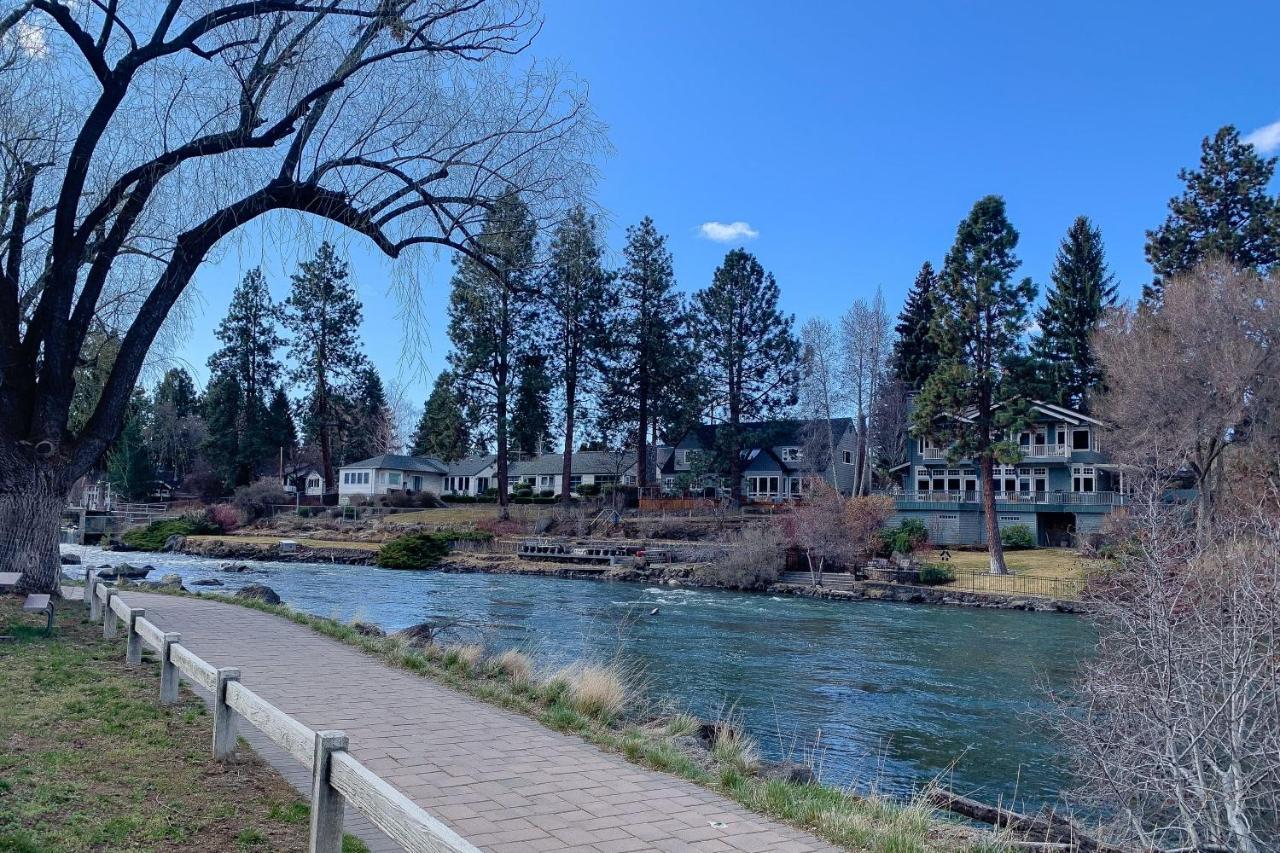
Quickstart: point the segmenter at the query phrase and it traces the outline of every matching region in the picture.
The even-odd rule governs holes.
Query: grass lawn
[[[100,627],[89,623],[79,602],[61,603],[52,638],[43,637],[43,620],[20,612],[21,598],[0,595],[0,632],[15,639],[0,642],[0,853],[43,853],[47,851],[302,851],[307,849],[309,808],[284,779],[244,746],[236,762],[216,763],[210,756],[211,720],[203,702],[185,690],[177,706],[158,706],[158,668],[150,662],[137,669],[124,667],[123,641],[102,641]],[[348,836],[343,848],[350,853],[367,849],[362,843]]]
[[[1014,576],[1022,576],[1021,580],[1007,577],[989,575],[971,576],[968,572],[989,572],[989,557],[987,551],[951,551],[948,566],[959,573],[966,573],[956,582],[945,586],[968,590],[1054,596],[1064,595],[1091,573],[1102,570],[1107,565],[1106,561],[1082,557],[1076,551],[1066,548],[1039,548],[1028,550],[1005,552],[1006,565]],[[1062,584],[1039,582],[1035,579],[1067,582]],[[935,553],[925,561],[934,561]]]
[[[185,537],[190,541],[216,541],[273,546],[277,546],[281,540],[287,539],[306,547],[321,548],[340,548],[370,551],[378,551],[382,543],[372,542],[304,538],[290,535],[235,535],[196,535]]]
[[[443,507],[403,512],[384,518],[391,523],[449,525],[447,526],[462,526],[473,525],[480,521],[493,520],[499,516],[496,504],[460,504]],[[531,504],[509,504],[510,518],[518,522],[531,522],[542,516],[554,512],[555,507],[551,505]]]

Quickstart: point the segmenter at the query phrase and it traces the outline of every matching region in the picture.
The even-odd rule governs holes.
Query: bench
[[[24,612],[37,613],[45,613],[47,618],[46,635],[51,634],[54,620],[54,607],[50,595],[46,594],[31,594],[26,597],[22,608]]]

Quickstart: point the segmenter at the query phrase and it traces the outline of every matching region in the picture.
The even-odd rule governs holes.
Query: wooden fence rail
[[[143,645],[157,651],[161,666],[161,704],[176,702],[179,674],[214,695],[214,758],[226,761],[234,751],[234,714],[254,726],[312,773],[312,804],[310,853],[341,853],[344,803],[353,806],[405,850],[414,853],[479,853],[478,849],[358,761],[348,750],[348,740],[342,732],[313,730],[240,683],[239,669],[214,667],[183,645],[179,634],[165,632],[145,618],[145,610],[130,606],[120,593],[86,569],[85,598],[92,620],[102,619],[104,637],[116,637],[118,622],[126,625],[128,645],[127,662],[140,665]]]

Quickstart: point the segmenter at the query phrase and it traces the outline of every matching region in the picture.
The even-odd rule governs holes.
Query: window
[[[853,452],[845,449],[842,453],[842,463],[850,465],[854,464],[853,459]]]
[[[1086,429],[1081,430],[1072,430],[1072,450],[1082,450],[1086,451],[1091,449],[1090,438],[1090,431]]]
[[[387,472],[387,484],[391,486],[400,486],[402,482],[402,472]]]
[[[1013,523],[1017,523],[1021,521],[1021,517],[1016,515],[1002,515],[998,517],[1000,522]]]
[[[1092,493],[1096,491],[1096,474],[1093,466],[1082,466],[1078,465],[1072,467],[1072,491],[1079,493]]]
[[[307,484],[308,488],[319,488],[321,484],[320,478],[314,476],[309,478],[308,479]]]
[[[800,461],[803,457],[803,452],[801,448],[793,447],[779,448],[779,456],[785,461],[791,462]]]
[[[342,472],[342,482],[345,486],[350,484],[350,472]]]
[[[553,476],[544,475],[539,477],[539,482],[540,488],[547,489],[553,488]]]
[[[362,473],[361,478],[361,482],[366,485],[370,483],[370,472],[367,471]]]
[[[576,491],[582,483],[582,475],[571,475],[570,480],[570,491]]]
[[[939,520],[958,520],[959,516],[957,514],[945,513],[940,513],[935,517]]]

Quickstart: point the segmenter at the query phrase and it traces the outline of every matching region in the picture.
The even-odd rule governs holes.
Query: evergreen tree
[[[201,407],[206,428],[205,438],[201,446],[201,453],[209,467],[227,492],[237,486],[240,458],[240,416],[243,403],[243,396],[237,378],[231,374],[213,378],[201,402]]]
[[[550,431],[551,423],[550,399],[553,382],[547,370],[547,359],[546,355],[530,353],[523,356],[518,372],[518,379],[512,407],[511,444],[514,450],[524,455],[534,455],[551,451]]]
[[[920,388],[937,367],[939,362],[938,348],[930,333],[934,311],[933,293],[937,283],[937,276],[930,262],[926,261],[922,266],[906,298],[895,329],[896,335],[890,359],[890,368],[894,376],[912,390]]]
[[[384,386],[376,369],[372,364],[366,362],[357,372],[353,382],[344,395],[345,403],[344,410],[340,419],[344,445],[338,457],[342,465],[390,452],[394,450],[395,432]]]
[[[696,331],[699,351],[707,372],[711,402],[726,427],[717,431],[717,455],[730,482],[733,499],[741,499],[743,455],[750,438],[741,426],[744,422],[769,418],[795,403],[801,348],[793,332],[794,318],[778,310],[779,289],[775,280],[744,248],[730,251],[714,273],[712,285],[694,295],[697,308]]]
[[[107,456],[107,475],[113,491],[131,501],[145,500],[151,493],[155,483],[155,472],[145,436],[148,425],[150,402],[142,389],[136,389],[131,399],[121,432]]]
[[[292,278],[291,292],[284,305],[283,324],[293,334],[288,347],[294,363],[289,377],[305,390],[305,423],[319,450],[322,474],[326,491],[334,486],[334,448],[342,422],[341,389],[353,381],[365,362],[357,339],[363,311],[350,281],[347,263],[339,258],[332,245],[324,242],[312,260],[303,262]]]
[[[236,485],[249,484],[271,465],[277,452],[266,435],[268,400],[280,376],[282,367],[275,353],[284,343],[276,327],[280,313],[272,301],[265,277],[259,268],[247,272],[233,292],[227,315],[214,333],[222,345],[208,360],[212,377],[234,376],[240,389],[242,402],[237,430],[239,434]]]
[[[608,426],[617,426],[625,435],[620,443],[637,447],[639,486],[647,486],[654,466],[651,448],[656,425],[666,423],[677,432],[693,424],[700,413],[702,392],[697,359],[693,351],[688,308],[675,289],[672,257],[666,246],[666,237],[658,232],[651,218],[645,217],[639,224],[628,228],[623,267],[619,273],[616,312],[609,322],[610,342],[604,353],[606,360],[606,390],[602,406]]]
[[[599,363],[592,358],[601,348],[604,339],[613,275],[604,269],[602,261],[603,249],[598,238],[596,222],[578,205],[557,229],[551,242],[549,265],[543,284],[544,297],[550,310],[551,333],[556,345],[551,356],[564,405],[562,476],[562,499],[567,504],[570,500],[569,482],[571,477],[576,425],[582,398],[596,376]]]
[[[1057,253],[1045,305],[1036,313],[1039,332],[1030,349],[1042,376],[1049,378],[1048,393],[1049,401],[1080,410],[1087,408],[1089,394],[1099,386],[1102,376],[1092,345],[1091,337],[1105,310],[1116,305],[1116,283],[1107,266],[1101,234],[1084,215],[1073,222]]]
[[[536,226],[526,206],[516,195],[507,195],[493,205],[475,247],[489,260],[486,266],[470,256],[456,256],[449,308],[449,336],[454,346],[448,360],[475,421],[488,424],[496,444],[497,490],[501,518],[509,517],[507,485],[511,400],[517,366],[533,344],[535,294],[531,279],[535,261]]]
[[[1020,262],[1014,253],[1019,235],[1007,219],[1004,200],[996,195],[980,199],[960,226],[936,286],[932,337],[939,349],[942,364],[927,378],[911,415],[913,431],[949,446],[952,458],[973,458],[977,464],[992,574],[1006,574],[992,487],[995,460],[1013,463],[1019,460],[1017,445],[1007,440],[1007,432],[1023,424],[1028,410],[1011,381],[1010,362],[1022,356],[1022,339],[1029,325],[1029,308],[1036,295],[1031,279],[1012,280]]]
[[[165,374],[155,391],[149,438],[157,467],[162,474],[173,482],[180,482],[193,464],[201,441],[204,436],[204,423],[198,412],[198,397],[192,377],[184,368],[170,368]]]
[[[267,410],[264,428],[264,435],[270,447],[275,448],[277,459],[286,462],[290,461],[297,449],[298,437],[296,425],[292,414],[290,401],[283,387],[278,385],[274,390]]]
[[[1199,170],[1181,169],[1177,177],[1187,185],[1182,195],[1169,200],[1170,215],[1159,228],[1148,231],[1145,252],[1155,274],[1153,282],[1144,288],[1143,301],[1149,304],[1159,304],[1165,278],[1189,270],[1209,256],[1219,256],[1239,268],[1263,271],[1280,261],[1280,198],[1269,195],[1267,189],[1276,169],[1277,157],[1261,158],[1252,145],[1242,142],[1236,129],[1228,125],[1203,140]]]
[[[453,374],[446,370],[438,374],[412,439],[410,452],[416,456],[434,457],[446,462],[451,462],[465,457],[471,450],[468,423],[463,414],[463,405],[456,388]]]

